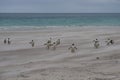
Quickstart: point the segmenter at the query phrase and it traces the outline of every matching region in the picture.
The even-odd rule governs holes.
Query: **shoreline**
[[[37,26],[39,27],[35,26],[37,27],[33,26],[29,27],[31,26],[26,26],[28,27],[18,28],[15,27],[11,28],[13,27],[9,28],[5,28],[5,29],[1,27],[0,26],[0,31],[27,31],[38,30],[42,30],[55,29],[76,29],[76,28],[80,29],[85,28],[99,28],[97,29],[102,28],[120,28],[120,26],[53,26],[41,27]]]

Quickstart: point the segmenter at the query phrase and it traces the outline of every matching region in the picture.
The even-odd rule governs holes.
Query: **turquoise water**
[[[93,26],[99,26],[97,27],[104,26],[120,26],[120,14],[118,13],[0,13],[0,28],[3,29],[9,29],[13,28],[11,29],[18,28],[37,28],[54,27],[76,27]]]

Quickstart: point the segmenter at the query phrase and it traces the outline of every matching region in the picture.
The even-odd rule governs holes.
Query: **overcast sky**
[[[120,0],[0,0],[0,13],[120,13]]]

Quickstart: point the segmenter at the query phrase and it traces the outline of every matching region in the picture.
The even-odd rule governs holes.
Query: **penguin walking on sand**
[[[54,42],[53,41],[52,48],[53,50],[57,50],[56,49],[57,44]]]
[[[31,44],[32,47],[34,47],[35,43],[33,40],[30,42],[28,43]]]
[[[48,42],[43,45],[46,45],[46,48],[49,50],[52,45],[51,42],[48,41]]]
[[[51,38],[46,42],[49,43],[51,44],[52,42],[52,38]]]
[[[94,44],[94,47],[97,48],[100,46],[98,39],[94,39],[96,40],[93,40]]]
[[[76,52],[74,51],[77,50],[77,48],[74,43],[68,48],[71,52],[72,53]]]
[[[8,41],[8,45],[12,44],[11,43],[11,42],[9,37],[7,43]]]
[[[108,43],[106,45],[114,44],[114,41],[113,40],[108,38],[107,41],[104,42]]]
[[[60,45],[60,40],[59,38],[56,42],[56,45]]]
[[[7,42],[6,38],[5,40],[4,38],[4,44],[8,43]]]

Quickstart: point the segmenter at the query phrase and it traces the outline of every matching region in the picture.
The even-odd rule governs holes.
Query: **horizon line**
[[[34,13],[34,14],[97,14],[97,13]],[[23,13],[23,14],[28,14],[28,13],[19,12],[22,14]],[[103,14],[113,14],[113,13],[103,13]],[[0,12],[0,14],[4,14],[5,13],[6,14],[6,12],[3,12],[2,13]],[[115,14],[120,14],[120,13],[115,13]],[[15,14],[10,12],[11,14]],[[32,14],[32,12],[30,13],[29,14]],[[15,13],[18,13],[18,12],[15,12]],[[102,14],[102,11],[101,14]],[[9,14],[9,13],[8,13]],[[99,14],[99,13],[98,13]]]

